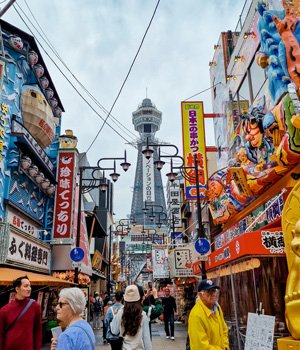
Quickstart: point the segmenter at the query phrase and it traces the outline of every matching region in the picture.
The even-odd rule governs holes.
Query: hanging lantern
[[[49,80],[45,77],[44,76],[40,78],[39,81],[42,89],[45,90],[47,87],[48,89],[49,84]]]
[[[29,175],[32,177],[36,176],[38,172],[38,167],[35,165],[31,165],[28,170]]]
[[[35,178],[36,183],[39,184],[45,179],[43,178],[45,178],[43,173],[42,172],[38,172]]]
[[[37,78],[41,78],[44,74],[44,68],[41,64],[37,64],[35,65],[34,66],[34,70],[37,77]]]
[[[22,169],[25,170],[29,169],[32,163],[31,159],[27,156],[22,156],[20,163]]]
[[[38,55],[35,51],[31,50],[30,52],[29,50],[28,57],[28,62],[30,65],[31,66],[36,65],[38,61]]]

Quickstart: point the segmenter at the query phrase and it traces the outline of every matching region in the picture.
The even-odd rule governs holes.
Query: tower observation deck
[[[160,129],[162,118],[162,112],[159,111],[149,98],[145,98],[135,111],[132,114],[132,121],[136,131],[138,131],[140,136],[137,143],[138,152],[132,203],[131,210],[131,215],[139,225],[150,225],[155,223],[150,221],[149,217],[145,216],[143,210],[146,201],[149,205],[153,204],[162,206],[165,213],[166,211],[166,207],[161,174],[158,170],[154,168],[153,162],[158,159],[158,154],[157,149],[155,146],[153,155],[148,161],[142,153],[143,147],[145,147],[147,143],[147,139],[150,144],[156,144],[155,133]]]

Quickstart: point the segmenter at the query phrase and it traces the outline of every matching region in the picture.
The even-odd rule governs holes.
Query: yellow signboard
[[[198,162],[198,174],[200,197],[203,198],[206,190],[207,176],[207,163],[206,159],[205,136],[204,122],[203,103],[202,101],[196,102],[189,101],[187,102],[181,102],[182,122],[183,144],[183,154],[185,171],[189,180],[185,179],[185,198],[188,200],[195,200],[197,197],[195,160],[193,160],[196,155]]]

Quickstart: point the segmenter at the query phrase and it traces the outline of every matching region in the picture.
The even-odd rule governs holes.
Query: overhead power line
[[[99,135],[107,121],[121,93],[130,74],[134,64],[136,60],[141,49],[147,34],[149,30],[156,13],[158,7],[160,2],[160,0],[158,0],[153,13],[150,20],[138,49],[136,54],[132,62],[128,72],[125,78],[117,95],[104,122],[98,131],[96,135],[87,149],[86,152],[87,154],[97,139]]]
[[[20,13],[16,8],[14,5],[14,8],[17,13],[23,22],[40,46],[41,48],[59,71],[72,87],[76,92],[83,100],[97,115],[99,117],[118,135],[127,143],[132,143],[126,138],[112,126],[107,122],[107,117],[106,119],[100,115],[100,114],[86,99],[79,91],[75,86],[68,78],[66,75],[58,65],[52,58],[40,41],[33,32]],[[89,92],[72,73],[68,68],[67,68],[72,75],[73,75],[76,80],[84,89],[88,94]],[[24,15],[34,28],[37,30],[28,17],[20,7],[18,4],[17,5],[23,13]],[[93,102],[97,101],[98,106],[102,106],[101,105],[95,98],[95,101]],[[132,140],[134,140],[135,139],[131,136]],[[45,40],[46,39],[43,39],[46,43],[49,46]],[[118,123],[120,124],[124,127],[120,122]],[[38,34],[42,37],[40,33]],[[134,135],[135,138],[137,136],[135,135]],[[124,130],[121,131],[124,132]]]

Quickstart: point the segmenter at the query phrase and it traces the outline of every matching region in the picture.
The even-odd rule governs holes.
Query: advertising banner
[[[146,159],[143,155],[142,159],[143,171],[143,201],[150,202],[154,202],[155,200],[154,187],[154,170],[153,157],[149,158],[151,159]]]
[[[0,263],[4,263],[17,266],[20,266],[27,269],[50,273],[50,263],[51,255],[50,246],[28,235],[13,231],[10,227],[1,232],[2,236],[2,240],[0,240]]]
[[[170,221],[172,221],[171,225],[173,226],[173,220],[174,222],[174,227],[178,228],[182,227],[181,211],[180,196],[180,180],[175,179],[172,183],[170,181],[168,182],[167,195],[169,206],[168,205],[169,217]]]
[[[153,274],[153,278],[169,278],[168,254],[168,250],[166,245],[162,245],[158,246],[154,245],[152,247],[152,262]]]
[[[268,256],[285,256],[285,251],[283,235],[281,228],[269,228],[271,229],[260,230],[253,232],[248,232],[234,239],[220,249],[213,252],[209,255],[206,265],[208,269],[216,267],[235,260],[239,258],[251,255]]]
[[[76,156],[75,152],[67,151],[59,151],[58,159],[57,178],[57,187],[55,201],[54,217],[53,232],[53,239],[68,239],[72,237],[73,230],[74,200],[74,195],[75,177],[76,175],[75,170]]]
[[[203,198],[205,193],[207,180],[207,165],[206,161],[205,138],[203,103],[202,101],[196,102],[189,101],[187,102],[181,102],[182,122],[183,146],[183,151],[184,165],[186,169],[186,172],[190,180],[185,179],[185,198],[188,200],[195,200],[197,197],[195,175],[195,168],[194,155],[196,155],[198,162],[198,177],[199,181],[200,197]]]

